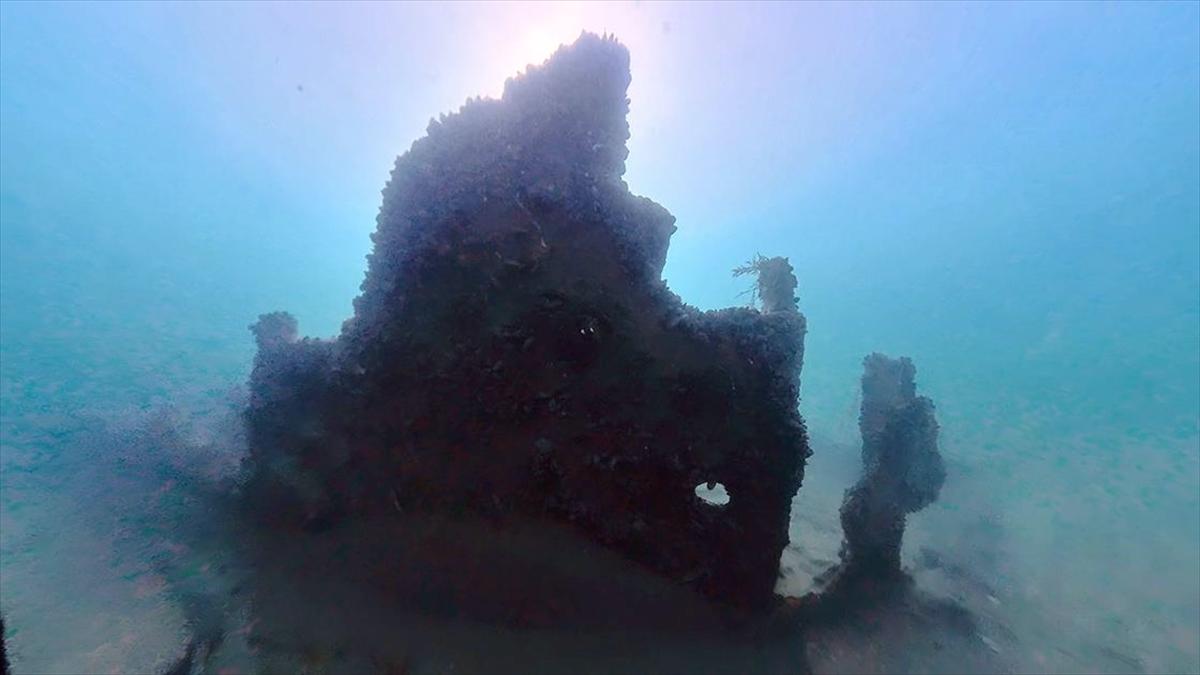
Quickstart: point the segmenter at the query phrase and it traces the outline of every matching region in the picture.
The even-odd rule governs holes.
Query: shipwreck
[[[586,34],[544,63],[509,81],[500,100],[477,99],[429,125],[428,134],[397,160],[386,188],[361,296],[337,340],[300,339],[295,320],[283,313],[264,315],[253,328],[258,344],[247,417],[252,474],[247,492],[274,523],[313,531],[372,515],[438,512],[552,520],[728,607],[754,611],[772,606],[792,500],[801,482],[808,445],[797,402],[805,323],[794,298],[795,279],[785,261],[782,291],[768,278],[763,311],[744,307],[701,313],[671,293],[661,276],[675,220],[661,205],[631,193],[622,179],[626,154],[629,63],[628,51],[612,38]],[[729,502],[715,505],[697,496],[697,486],[724,486]]]
[[[798,400],[807,321],[798,308],[796,275],[786,258],[758,256],[733,272],[753,278],[753,305],[701,312],[672,293],[661,276],[675,219],[663,206],[632,193],[622,178],[627,157],[629,54],[614,38],[588,33],[508,82],[500,99],[470,99],[459,111],[430,122],[427,134],[397,159],[384,193],[361,293],[336,339],[303,338],[296,319],[285,312],[266,313],[251,327],[258,346],[244,416],[248,450],[236,497],[249,528],[237,536],[249,574],[238,586],[252,598],[255,644],[293,652],[312,650],[316,634],[302,626],[304,614],[321,605],[326,643],[347,646],[377,628],[360,620],[396,609],[515,627],[700,628],[724,634],[729,628],[797,626],[850,585],[832,582],[822,599],[785,599],[775,593],[793,505],[810,451]],[[841,511],[847,536],[841,563],[828,578],[900,580],[898,552],[905,516],[933,501],[944,478],[930,401],[915,397],[911,362],[872,356],[863,383],[864,474]],[[778,668],[804,670],[803,640],[778,641]],[[402,668],[399,648],[361,668]],[[224,629],[210,629],[201,651],[210,654],[220,646]],[[743,653],[761,670],[765,651]],[[493,650],[484,669],[498,667]],[[651,640],[647,655],[663,651]],[[678,660],[665,668],[693,668]]]

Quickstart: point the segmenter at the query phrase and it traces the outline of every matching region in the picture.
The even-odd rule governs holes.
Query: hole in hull
[[[695,493],[698,498],[705,503],[712,506],[723,506],[729,503],[730,497],[724,485],[716,482],[698,484],[695,489]]]

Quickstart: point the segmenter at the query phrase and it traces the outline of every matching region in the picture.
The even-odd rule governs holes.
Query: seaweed
[[[757,254],[751,260],[733,270],[733,276],[756,275],[755,284],[747,292],[751,297],[751,306],[760,304],[763,312],[796,311],[798,306],[798,298],[794,295],[798,284],[794,271],[787,258],[781,257],[767,257]]]

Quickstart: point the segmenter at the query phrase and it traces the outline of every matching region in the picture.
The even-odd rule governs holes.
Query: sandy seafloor
[[[1039,465],[1036,457],[1017,462],[965,462],[948,450],[949,479],[938,504],[911,519],[904,554],[916,588],[913,602],[857,614],[841,625],[811,629],[803,640],[814,672],[926,672],[1183,673],[1200,671],[1200,580],[1189,581],[1188,566],[1197,564],[1196,540],[1180,534],[1180,525],[1156,523],[1141,513],[1112,517],[1120,476],[1160,470],[1192,472],[1196,467],[1117,466],[1080,464],[1073,474],[1081,489],[1056,490],[1050,477],[1057,467]],[[0,593],[14,673],[159,673],[181,654],[189,637],[182,614],[154,560],[188,557],[198,580],[219,563],[173,539],[158,521],[171,509],[183,509],[176,474],[230,475],[238,465],[226,393],[194,396],[188,412],[102,411],[75,415],[41,412],[4,417],[0,514]],[[485,672],[491,669],[537,668],[521,658],[546,649],[545,670],[552,671],[573,657],[586,663],[579,671],[678,669],[736,672],[742,667],[717,646],[664,638],[661,648],[624,642],[626,654],[579,634],[522,634],[489,626],[424,623],[419,618],[396,629],[412,634],[415,647],[398,672]],[[858,470],[857,448],[817,439],[804,483],[794,502],[790,545],[783,554],[780,592],[798,596],[810,589],[813,577],[833,563],[841,537],[836,508]],[[236,625],[214,664],[214,672],[245,672],[255,662],[242,638],[252,627]],[[147,427],[160,439],[180,429],[195,459],[168,448],[159,456],[144,443],[122,448],[123,439],[144,438]],[[313,657],[268,667],[319,672],[338,669],[334,662]],[[1047,489],[1022,491],[1011,487],[1044,480]],[[670,660],[670,650],[689,653],[691,660]],[[787,670],[777,661],[767,661],[764,670]],[[213,515],[193,508],[187,520]],[[1090,527],[1071,530],[1071,518]]]

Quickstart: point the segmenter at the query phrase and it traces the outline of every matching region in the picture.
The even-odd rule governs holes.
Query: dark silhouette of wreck
[[[914,366],[909,358],[894,359],[875,353],[864,360],[860,422],[862,441],[863,474],[858,483],[848,491],[841,510],[841,520],[845,538],[840,555],[845,569],[852,575],[884,578],[901,574],[900,554],[906,518],[935,501],[945,481],[945,467],[937,446],[937,427],[932,400],[916,394]]]
[[[429,123],[428,134],[398,159],[386,189],[362,293],[337,340],[299,339],[296,321],[284,313],[264,315],[253,328],[259,349],[253,372],[248,420],[251,471],[246,495],[270,523],[314,532],[379,514],[464,513],[496,519],[535,518],[559,523],[732,609],[756,611],[772,607],[781,551],[788,542],[789,513],[809,451],[797,404],[805,322],[790,289],[765,312],[744,307],[704,313],[682,303],[660,279],[675,218],[657,203],[631,194],[622,179],[626,155],[629,65],[627,50],[613,39],[586,33],[546,62],[507,82],[501,100],[470,100],[459,112]],[[695,487],[720,483],[731,497],[720,507],[696,497]]]
[[[847,490],[840,511],[843,539],[839,554],[840,562],[817,578],[822,602],[836,604],[875,601],[881,596],[905,587],[908,579],[901,566],[901,549],[908,515],[923,509],[936,500],[946,479],[946,470],[937,444],[938,430],[932,400],[916,394],[915,367],[909,358],[893,359],[877,352],[865,358],[859,423],[862,440],[862,474],[854,486]]]
[[[758,256],[733,273],[753,275],[756,306],[702,312],[683,303],[660,278],[675,220],[661,205],[631,194],[622,179],[626,157],[629,55],[615,40],[586,33],[542,64],[509,81],[500,100],[477,99],[429,124],[428,133],[398,159],[384,194],[362,292],[336,340],[301,338],[296,320],[284,311],[263,315],[252,328],[258,345],[245,417],[249,452],[239,503],[254,523],[244,540],[258,641],[297,651],[310,648],[312,638],[298,637],[298,594],[312,593],[331,613],[320,624],[345,645],[375,629],[355,617],[383,615],[346,607],[337,583],[369,588],[368,603],[524,627],[684,625],[761,627],[792,626],[837,606],[845,584],[833,584],[824,599],[782,600],[775,593],[792,507],[810,450],[797,402],[806,323],[797,307],[795,275],[787,259]],[[899,549],[905,516],[934,500],[944,478],[929,399],[915,398],[912,364],[875,355],[867,358],[862,419],[864,476],[841,511],[847,539],[834,579],[900,580]],[[804,640],[786,637],[766,665],[764,651],[747,650],[753,669],[805,670]],[[397,649],[354,667],[403,670],[406,657]],[[730,499],[721,505],[701,498],[697,489],[721,485]],[[201,645],[185,654],[181,671],[214,650]],[[614,581],[630,565],[655,580]],[[691,669],[687,661],[673,661],[666,669]]]

